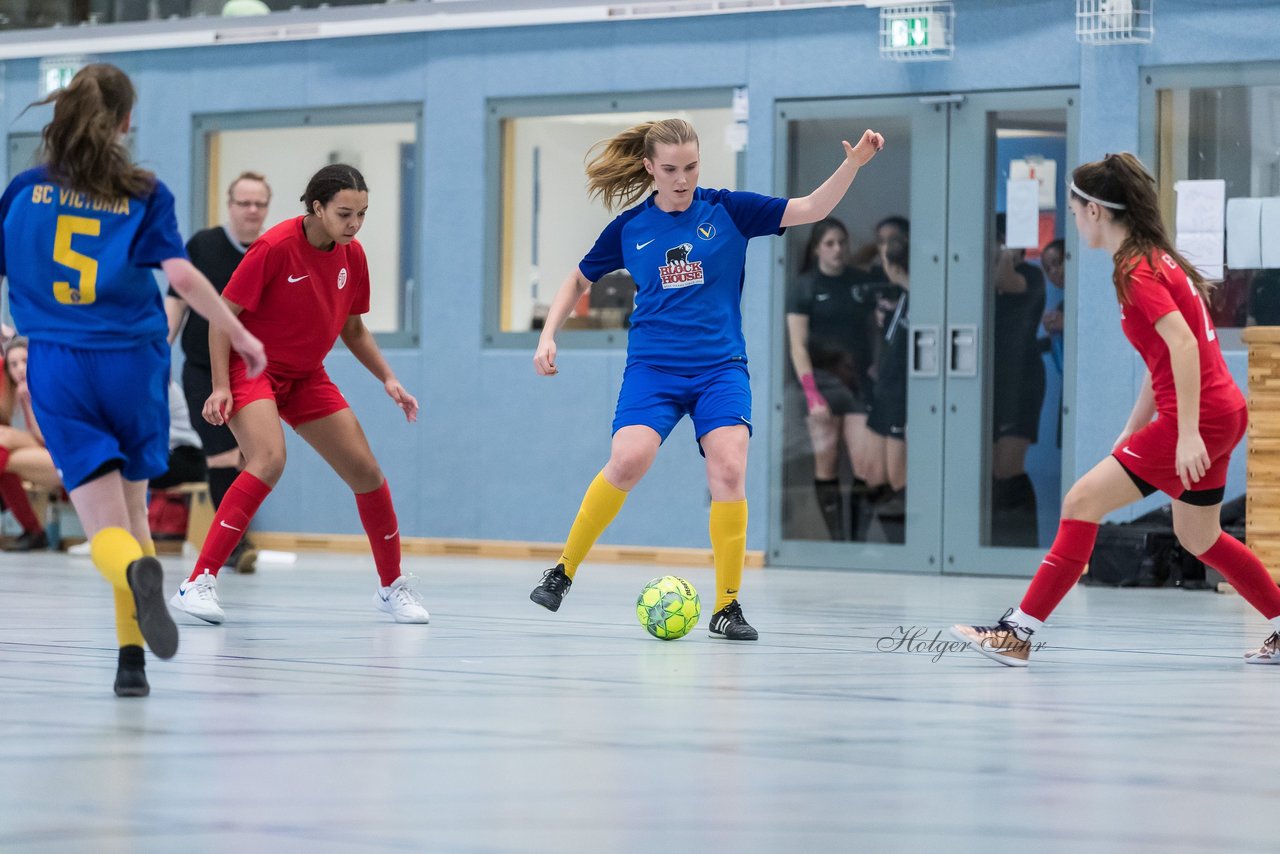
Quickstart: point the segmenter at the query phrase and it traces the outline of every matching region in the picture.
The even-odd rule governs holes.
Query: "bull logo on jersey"
[[[685,243],[666,251],[666,262],[668,265],[675,264],[687,264],[689,254],[692,250],[692,244]]]
[[[666,250],[666,263],[658,269],[661,284],[664,289],[681,288],[705,283],[701,261],[691,261],[689,257],[693,249],[693,244],[683,243]]]

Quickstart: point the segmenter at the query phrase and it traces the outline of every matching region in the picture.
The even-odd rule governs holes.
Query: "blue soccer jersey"
[[[11,310],[18,330],[29,338],[94,349],[130,347],[167,337],[167,328],[160,292],[151,270],[167,259],[187,257],[178,231],[172,194],[158,179],[149,198],[94,199],[57,185],[42,166],[17,175],[0,199],[0,274],[8,278]]]
[[[644,364],[690,377],[730,361],[746,361],[741,319],[741,297],[747,241],[753,237],[782,233],[781,221],[788,200],[745,192],[696,188],[689,209],[673,214],[655,207],[654,196],[617,216],[604,230],[579,266],[581,274],[592,283],[608,273],[625,267],[638,285],[629,335],[628,363]]]

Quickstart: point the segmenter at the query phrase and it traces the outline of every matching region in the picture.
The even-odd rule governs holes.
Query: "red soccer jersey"
[[[1168,254],[1161,253],[1149,259],[1142,259],[1128,277],[1128,300],[1121,308],[1122,329],[1145,362],[1151,374],[1156,408],[1161,417],[1177,418],[1177,401],[1169,348],[1154,327],[1156,322],[1166,315],[1176,311],[1181,313],[1198,342],[1201,379],[1200,413],[1202,421],[1234,412],[1247,404],[1226,367],[1214,327],[1203,299],[1185,273]]]
[[[328,251],[317,249],[306,240],[302,215],[274,226],[252,244],[225,289],[224,296],[244,309],[239,317],[246,328],[263,342],[268,358],[268,371],[277,376],[301,376],[316,370],[331,349],[349,315],[368,313],[370,306],[370,286],[366,255],[356,240],[345,246],[338,244]]]

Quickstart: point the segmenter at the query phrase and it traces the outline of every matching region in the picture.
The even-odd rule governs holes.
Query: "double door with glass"
[[[776,258],[776,317],[782,319],[772,383],[770,563],[933,573],[1029,574],[1056,527],[1070,431],[1070,313],[1064,285],[1074,270],[1064,181],[1074,164],[1075,92],[1055,90],[780,104],[777,117],[779,148],[777,185],[793,196],[806,194],[827,175],[842,138],[853,141],[869,126],[885,135],[886,147],[857,177],[851,191],[827,222],[789,231]]]

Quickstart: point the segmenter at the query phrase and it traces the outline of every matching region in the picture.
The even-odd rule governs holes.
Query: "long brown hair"
[[[842,221],[833,217],[828,217],[815,224],[812,229],[801,259],[799,273],[804,274],[810,272],[818,266],[816,258],[816,251],[829,232],[834,231],[840,232],[848,240],[848,230]],[[846,263],[850,260],[846,257]]]
[[[52,176],[60,185],[100,200],[112,200],[130,196],[141,198],[150,194],[155,182],[154,174],[135,166],[120,138],[120,129],[130,115],[136,100],[136,92],[129,78],[118,68],[110,64],[98,63],[83,67],[66,87],[31,105],[36,106],[54,103],[54,118],[42,129],[43,155]]]
[[[1080,205],[1089,202],[1081,193],[1111,204],[1104,205],[1118,223],[1127,229],[1127,236],[1114,257],[1113,283],[1119,300],[1123,303],[1128,302],[1128,276],[1139,262],[1155,253],[1166,254],[1175,261],[1204,299],[1208,300],[1212,286],[1176,249],[1165,229],[1158,205],[1155,180],[1136,156],[1127,152],[1106,155],[1104,159],[1079,166],[1072,174],[1072,182],[1080,192],[1071,192]],[[1123,205],[1115,209],[1109,205]]]
[[[636,125],[609,139],[597,143],[587,154],[603,149],[587,163],[588,190],[592,197],[600,196],[610,210],[627,207],[639,200],[650,188],[653,180],[642,163],[645,158],[653,159],[658,144],[679,145],[691,142],[698,145],[698,137],[692,125],[685,120],[673,118]]]

